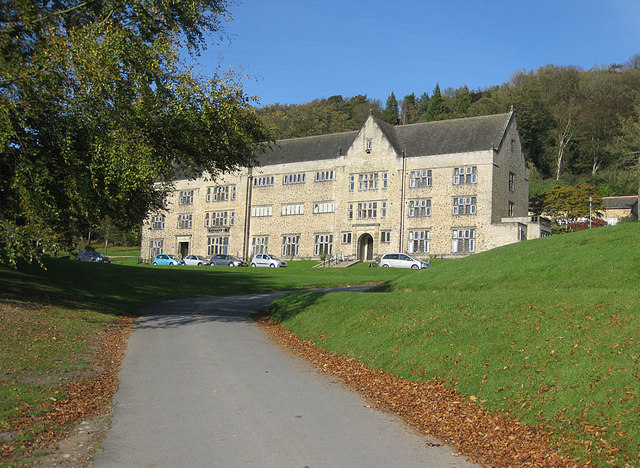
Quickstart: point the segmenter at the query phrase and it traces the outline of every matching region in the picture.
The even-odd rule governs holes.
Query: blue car
[[[152,263],[154,265],[182,265],[183,261],[179,258],[168,254],[158,254],[153,258]]]

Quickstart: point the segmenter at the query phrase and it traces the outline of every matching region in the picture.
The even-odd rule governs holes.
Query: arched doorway
[[[371,235],[367,233],[362,234],[358,240],[358,260],[369,261],[373,259],[373,239]]]

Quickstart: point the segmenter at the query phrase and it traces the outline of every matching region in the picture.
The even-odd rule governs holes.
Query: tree
[[[453,101],[453,107],[455,112],[458,116],[462,116],[466,115],[470,108],[472,100],[470,91],[466,85],[456,90],[455,89]]]
[[[161,209],[161,202],[176,176],[207,172],[212,175],[252,163],[263,142],[270,139],[251,106],[252,99],[246,96],[232,74],[202,78],[181,63],[177,52],[182,46],[196,54],[204,45],[204,36],[220,32],[227,15],[227,0],[199,0],[188,2],[154,0],[89,2],[77,0],[38,3],[8,0],[0,8],[0,263],[14,264],[18,258],[37,259],[37,247],[69,248],[80,234],[94,228],[107,216],[125,231],[139,225],[150,210]]]
[[[600,206],[602,201],[601,197],[594,186],[589,184],[581,184],[574,186],[556,186],[544,194],[543,211],[544,215],[550,218],[554,222],[553,233],[570,232],[572,229],[572,225],[578,222],[582,218],[587,218],[592,217]]]
[[[389,123],[393,125],[397,125],[398,123],[399,107],[398,102],[395,96],[394,92],[392,92],[387,99],[385,108],[382,114],[382,120]]]
[[[444,112],[444,100],[441,94],[440,88],[438,83],[437,83],[431,96],[429,100],[428,106],[426,114],[426,120],[429,121],[437,120]]]
[[[414,93],[406,96],[402,101],[401,114],[401,118],[400,120],[403,125],[414,123],[416,122],[418,112],[416,98]]]

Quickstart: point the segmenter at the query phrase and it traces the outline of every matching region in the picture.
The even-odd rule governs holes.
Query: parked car
[[[78,253],[77,258],[80,261],[94,262],[105,263],[110,263],[109,257],[103,256],[101,253],[93,251],[83,251]]]
[[[211,257],[209,264],[211,266],[218,266],[241,267],[245,267],[249,265],[240,259],[236,257],[229,255],[223,254],[219,254]]]
[[[426,268],[430,266],[430,262],[425,262],[414,258],[406,254],[400,253],[387,253],[382,256],[379,263],[380,267],[389,267],[402,268],[421,269]]]
[[[183,261],[179,258],[175,256],[167,254],[158,254],[153,258],[152,263],[154,265],[182,265]]]
[[[192,254],[185,256],[183,260],[184,264],[188,266],[199,266],[208,265],[209,262],[205,257],[197,255],[190,255]]]
[[[257,254],[252,258],[251,263],[251,267],[273,267],[271,268],[280,267],[286,267],[287,263],[286,262],[268,254]]]

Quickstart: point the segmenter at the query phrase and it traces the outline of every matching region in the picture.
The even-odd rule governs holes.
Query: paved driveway
[[[250,314],[264,307],[282,293],[169,301],[149,307],[138,321],[129,340],[127,354],[120,373],[120,388],[115,397],[112,426],[95,460],[95,467],[388,467],[456,467],[471,466],[463,458],[450,455],[456,450],[445,446],[429,447],[426,438],[416,435],[393,416],[371,409],[363,399],[329,377],[316,373],[309,364],[272,344],[258,325],[251,320]]]

